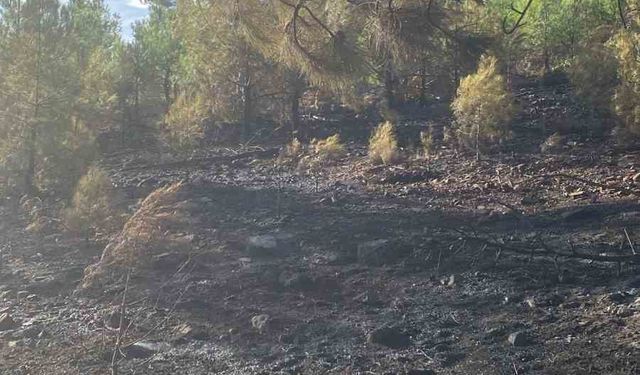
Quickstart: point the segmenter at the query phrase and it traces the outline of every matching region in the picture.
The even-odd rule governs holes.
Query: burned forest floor
[[[564,90],[521,90],[524,113],[515,129],[512,148],[480,157],[443,146],[430,157],[415,157],[407,150],[405,160],[393,166],[373,166],[366,159],[366,142],[347,139],[348,155],[313,171],[276,163],[277,144],[209,147],[190,157],[170,155],[152,146],[140,151],[125,147],[106,154],[100,162],[115,183],[121,206],[133,215],[155,189],[179,182],[172,198],[152,211],[157,217],[180,216],[179,223],[152,222],[155,248],[145,249],[146,265],[110,275],[94,291],[83,288],[94,264],[99,264],[104,248],[128,248],[126,234],[94,242],[55,229],[33,232],[15,204],[7,203],[0,207],[0,374],[110,374],[116,338],[121,337],[115,363],[122,374],[640,374],[640,280],[637,264],[640,259],[640,152],[615,150],[606,137],[564,137],[553,150],[539,151],[548,134],[540,131],[540,116],[571,115]]]

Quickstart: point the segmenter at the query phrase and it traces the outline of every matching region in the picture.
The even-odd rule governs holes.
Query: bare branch
[[[450,39],[459,42],[458,38],[452,33],[448,30],[441,26],[435,21],[433,20],[432,15],[432,10],[435,0],[429,0],[429,2],[427,8],[427,19],[430,24],[435,28],[441,32]]]
[[[507,26],[508,20],[508,16],[505,16],[502,24],[503,32],[508,35],[513,34],[516,30],[524,25],[523,21],[529,9],[533,2],[533,0],[529,0],[523,10],[517,10],[512,2],[511,6],[511,10],[520,16],[512,27],[508,28]]]
[[[620,18],[623,26],[626,29],[628,27],[626,17],[624,11],[624,0],[617,0],[618,9]]]
[[[123,292],[122,300],[120,308],[120,312],[119,327],[117,337],[112,356],[111,363],[111,375],[118,375],[119,371],[118,370],[119,357],[121,352],[122,342],[124,336],[125,328],[125,321],[127,298],[131,273],[131,269],[129,269],[127,273],[126,279],[125,288]]]

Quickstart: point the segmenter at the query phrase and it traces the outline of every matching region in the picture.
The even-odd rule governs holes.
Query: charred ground
[[[87,266],[98,263],[109,238],[98,244],[60,232],[54,220],[39,231],[25,230],[27,223],[16,203],[2,205],[0,287],[0,371],[9,374],[73,373],[102,374],[111,370],[112,354],[120,324],[123,293],[127,291],[125,325],[119,368],[121,373],[185,374],[292,373],[519,374],[633,374],[638,372],[640,309],[634,239],[640,228],[637,181],[640,175],[640,153],[616,151],[599,134],[559,140],[556,148],[542,154],[538,147],[555,129],[540,132],[539,122],[562,118],[581,124],[581,111],[572,105],[566,86],[543,87],[524,87],[519,94],[524,113],[506,150],[480,159],[445,147],[429,158],[408,158],[397,166],[373,167],[366,160],[364,140],[375,120],[353,119],[351,127],[342,120],[322,123],[323,132],[338,121],[351,135],[347,156],[313,174],[276,164],[277,143],[230,148],[210,147],[189,158],[177,155],[159,163],[166,151],[155,148],[111,150],[101,162],[117,186],[122,207],[133,213],[152,190],[182,181],[178,197],[158,212],[178,212],[189,217],[188,225],[163,225],[163,238],[180,239],[180,246],[149,250],[150,263],[132,272],[128,285],[125,272],[114,273],[98,294],[81,289]],[[427,123],[422,119],[406,119],[404,131],[417,134]]]

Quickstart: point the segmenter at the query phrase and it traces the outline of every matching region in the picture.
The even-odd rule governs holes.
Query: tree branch
[[[512,2],[511,6],[511,10],[519,15],[519,17],[515,23],[511,28],[507,28],[508,16],[505,16],[502,24],[503,32],[508,35],[513,34],[516,30],[525,24],[522,23],[529,9],[533,2],[533,0],[528,0],[527,4],[522,11],[518,10]]]

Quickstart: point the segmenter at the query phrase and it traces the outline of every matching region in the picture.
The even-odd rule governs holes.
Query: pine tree
[[[4,78],[0,81],[0,133],[4,134],[0,142],[0,164],[7,183],[15,189],[33,194],[46,190],[69,191],[91,155],[91,134],[77,112],[78,98],[82,89],[82,65],[87,63],[82,56],[90,47],[89,43],[79,43],[80,38],[76,27],[85,13],[77,12],[80,2],[73,1],[63,6],[56,0],[28,0],[23,1],[6,1],[1,4],[2,14],[0,18],[0,42],[3,48],[0,52],[0,69]]]

